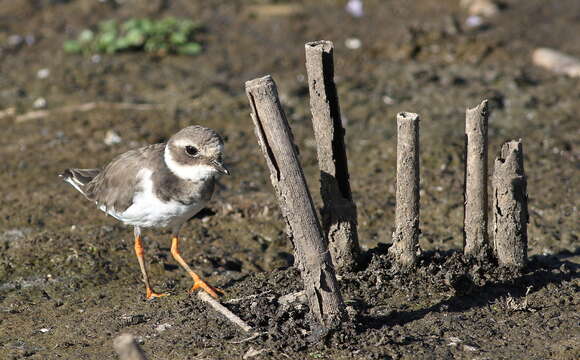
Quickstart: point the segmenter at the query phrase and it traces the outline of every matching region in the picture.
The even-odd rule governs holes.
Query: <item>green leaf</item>
[[[180,32],[186,33],[188,34],[196,30],[197,30],[197,26],[193,21],[189,20],[183,20],[179,22],[178,27]]]
[[[142,46],[145,40],[145,36],[142,31],[143,30],[135,29],[131,29],[131,30],[127,32],[124,38],[126,39],[127,43],[131,46]]]
[[[182,45],[187,43],[188,37],[186,33],[179,32],[175,32],[170,34],[170,42],[175,45]]]
[[[145,42],[144,46],[144,50],[147,52],[154,52],[158,50],[160,42],[153,38],[151,38]]]
[[[132,46],[126,37],[122,37],[115,40],[115,50],[119,51],[131,48]]]
[[[121,25],[121,30],[127,32],[128,32],[132,30],[140,29],[141,28],[140,24],[142,20],[141,19],[133,18],[132,18]]]
[[[154,25],[153,21],[149,19],[141,19],[139,28],[146,34],[148,34],[152,32]]]
[[[103,49],[107,49],[111,47],[111,45],[115,44],[116,42],[116,33],[106,32],[101,34],[100,34],[97,39],[97,45]]]
[[[82,52],[82,47],[80,43],[78,41],[74,40],[68,40],[64,42],[63,47],[64,51],[70,53],[78,53]]]
[[[176,49],[179,54],[188,55],[196,55],[202,52],[202,46],[198,43],[187,43],[187,44],[180,46]]]
[[[99,31],[102,32],[117,32],[117,28],[116,21],[114,20],[106,20],[108,21],[104,21],[99,24]]]
[[[199,54],[202,50],[201,45],[193,41],[195,33],[200,26],[189,19],[180,19],[172,17],[167,17],[159,20],[153,20],[145,18],[132,18],[119,25],[113,20],[102,21],[98,26],[98,31],[94,32],[88,29],[83,30],[75,41],[64,41],[63,48],[68,52],[84,52],[89,53],[100,52],[113,53],[125,50],[139,50],[164,54],[175,53],[191,55]]]

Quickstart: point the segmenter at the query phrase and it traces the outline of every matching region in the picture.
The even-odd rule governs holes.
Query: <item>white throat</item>
[[[184,165],[177,162],[173,157],[168,147],[166,147],[164,151],[164,159],[167,166],[172,173],[178,177],[184,180],[196,181],[204,181],[216,176],[218,172],[213,167],[206,165]]]

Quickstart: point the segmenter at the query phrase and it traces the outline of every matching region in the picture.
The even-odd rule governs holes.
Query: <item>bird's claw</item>
[[[214,298],[218,298],[220,295],[224,295],[225,293],[222,289],[215,287],[212,286],[208,284],[204,281],[200,279],[200,280],[195,281],[193,286],[192,287],[189,291],[190,294],[194,292],[196,290],[201,289],[205,291],[207,293]]]
[[[170,294],[168,293],[157,293],[152,290],[153,289],[147,288],[146,291],[146,299],[149,300],[153,299],[154,298],[158,298],[162,297],[167,296]]]

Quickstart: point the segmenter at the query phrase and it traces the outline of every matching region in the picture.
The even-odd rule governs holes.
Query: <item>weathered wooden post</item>
[[[344,140],[345,130],[342,124],[338,97],[334,79],[333,43],[329,41],[310,42],[305,45],[306,63],[310,94],[310,104],[314,131],[317,144],[317,150],[320,172],[321,194],[324,206],[321,212],[322,224],[328,243],[334,266],[339,270],[350,270],[354,268],[360,251],[357,230],[357,215],[356,206],[353,200],[349,180],[348,165]]]
[[[500,157],[495,160],[493,179],[494,225],[494,251],[500,265],[520,268],[524,268],[527,262],[527,226],[528,220],[527,197],[527,182],[524,170],[522,140],[507,141],[503,144]]]
[[[397,156],[395,232],[393,234],[393,244],[388,251],[401,269],[412,267],[416,262],[416,255],[419,249],[418,238],[420,233],[419,224],[419,203],[420,199],[419,188],[420,177],[419,172],[419,115],[412,113],[402,112],[397,115]]]
[[[255,131],[261,150],[264,155],[271,174],[270,178],[288,227],[289,234],[294,246],[296,264],[300,271],[309,303],[311,313],[323,327],[332,328],[339,325],[344,313],[344,304],[339,289],[331,259],[316,213],[296,151],[291,131],[278,97],[277,88],[273,79],[269,76],[248,81],[245,85],[252,112],[251,116],[255,126]]]
[[[489,255],[488,224],[488,192],[487,188],[488,176],[487,166],[488,160],[488,103],[485,99],[479,106],[466,110],[465,139],[466,158],[465,165],[464,192],[464,254],[467,258],[471,258],[481,261],[485,261]]]

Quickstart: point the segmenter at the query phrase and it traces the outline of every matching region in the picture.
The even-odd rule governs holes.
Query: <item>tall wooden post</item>
[[[489,255],[488,224],[488,173],[487,169],[488,157],[488,103],[485,99],[479,106],[466,110],[465,139],[466,154],[464,188],[464,254],[467,258],[471,258],[481,261],[487,260]]]
[[[310,94],[310,104],[314,131],[317,144],[317,151],[320,170],[320,178],[321,194],[324,206],[321,212],[322,225],[328,240],[328,244],[335,267],[339,270],[350,270],[354,268],[360,251],[357,230],[357,215],[356,206],[353,200],[349,180],[348,164],[344,140],[345,130],[342,124],[338,97],[334,79],[333,43],[329,41],[318,41],[305,44],[306,64]]]
[[[294,245],[296,264],[300,271],[309,303],[311,313],[323,327],[332,328],[339,325],[344,313],[344,304],[339,289],[331,259],[316,213],[295,148],[291,131],[278,97],[277,87],[270,75],[246,82],[246,91],[252,111],[251,116],[254,122],[257,139],[270,171],[270,178],[287,224],[289,233]]]
[[[419,187],[420,180],[419,169],[419,115],[412,113],[402,112],[397,115],[397,151],[396,202],[395,231],[393,235],[393,244],[389,251],[399,267],[404,269],[413,266],[416,262],[416,255],[419,249],[418,239],[420,234],[419,225],[420,200]]]

